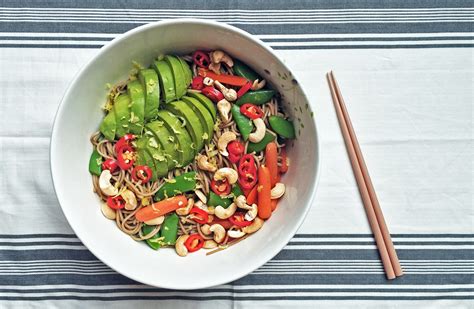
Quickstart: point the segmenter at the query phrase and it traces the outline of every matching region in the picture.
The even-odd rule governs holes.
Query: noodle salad
[[[106,218],[115,221],[118,228],[135,240],[146,242],[150,248],[174,247],[179,257],[202,249],[216,249],[206,254],[219,251],[257,232],[276,209],[278,201],[285,193],[285,185],[280,180],[281,175],[287,172],[289,167],[285,143],[296,136],[293,124],[280,108],[278,94],[267,86],[265,80],[244,63],[219,50],[209,51],[198,50],[189,55],[181,56],[170,55],[160,56],[147,69],[137,65],[128,79],[111,87],[104,109],[106,113],[98,130],[90,139],[94,149],[89,162],[89,170],[92,175],[94,191],[101,199],[101,211]]]

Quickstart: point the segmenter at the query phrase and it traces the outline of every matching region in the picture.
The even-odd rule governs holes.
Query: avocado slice
[[[175,149],[176,138],[172,132],[166,127],[162,121],[157,120],[149,123],[144,127],[148,130],[146,134],[150,133],[156,138],[161,145],[167,159],[168,163],[168,169],[173,169],[178,162],[177,158],[179,157],[178,152],[176,148]]]
[[[185,77],[186,83],[186,88],[188,88],[191,83],[193,78],[191,69],[184,59],[180,58],[182,57],[177,57],[180,62],[182,66]]]
[[[137,141],[137,150],[136,165],[145,165],[149,167],[152,171],[152,181],[156,181],[158,177],[157,174],[156,167],[155,167],[153,159],[151,155],[146,149],[146,147],[147,139],[143,138],[138,140]]]
[[[157,73],[159,78],[162,96],[162,100],[166,103],[170,102],[176,99],[175,84],[173,74],[170,65],[164,60],[154,60],[153,66]]]
[[[194,112],[198,117],[204,130],[207,134],[207,139],[203,138],[207,143],[212,140],[214,129],[214,122],[212,116],[205,106],[199,101],[197,99],[186,96],[182,97],[182,101],[186,103]]]
[[[192,162],[196,153],[194,149],[191,146],[192,141],[190,136],[183,123],[179,118],[172,113],[166,110],[160,110],[158,113],[158,119],[164,122],[165,126],[172,132],[174,133],[176,138],[177,142],[175,147],[180,155],[178,156],[179,160],[179,164],[177,167],[185,166],[191,162]]]
[[[141,154],[148,160],[144,160],[147,164],[153,171],[153,176],[160,177],[166,176],[168,172],[167,161],[161,148],[161,145],[157,141],[154,136],[152,137],[144,136],[138,140],[136,144],[138,152],[138,157],[140,157],[140,153],[146,152],[149,156]]]
[[[216,107],[212,101],[205,96],[200,93],[192,92],[193,91],[188,91],[187,94],[187,96],[194,98],[198,100],[202,103],[204,104],[204,106],[208,109],[212,116],[214,121],[216,120],[217,116],[217,114]]]
[[[131,101],[130,106],[130,132],[137,135],[141,134],[142,129],[144,124],[145,102],[145,91],[143,85],[137,80],[135,80],[130,82],[127,86],[127,90]]]
[[[115,100],[113,108],[115,114],[116,126],[116,136],[121,137],[128,133],[129,131],[130,110],[129,106],[130,102],[130,97],[125,94],[120,94]]]
[[[108,112],[108,113],[104,118],[100,126],[100,132],[104,135],[107,140],[112,141],[114,140],[116,131],[116,125],[115,114],[113,110],[112,110]]]
[[[196,114],[187,104],[182,101],[175,101],[167,104],[166,108],[176,115],[184,118],[185,122],[185,126],[189,133],[193,141],[193,145],[190,147],[194,149],[198,152],[202,149],[203,145],[203,138],[204,130],[199,119]]]
[[[145,90],[145,98],[144,119],[147,120],[155,119],[158,111],[160,99],[160,92],[158,76],[156,72],[152,69],[143,69],[138,72],[138,77],[143,86]]]
[[[171,68],[172,74],[173,72],[175,86],[176,98],[179,99],[184,95],[186,94],[187,88],[184,73],[183,68],[180,62],[176,57],[171,55],[168,55],[164,57],[164,59],[168,64]]]

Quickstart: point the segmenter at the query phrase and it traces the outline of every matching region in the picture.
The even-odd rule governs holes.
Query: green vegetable
[[[223,208],[227,208],[232,204],[234,199],[233,197],[237,197],[244,194],[240,187],[238,185],[234,185],[231,192],[232,193],[230,197],[223,198],[211,191],[209,194],[208,201],[208,206],[214,206],[212,207],[222,206]]]
[[[216,107],[214,103],[208,98],[200,93],[192,92],[193,91],[188,91],[187,94],[187,96],[194,98],[200,101],[208,110],[211,114],[215,122],[217,115]]]
[[[178,153],[175,147],[175,139],[174,135],[167,129],[162,121],[154,121],[149,123],[145,126],[146,132],[144,134],[154,136],[161,146],[165,154],[164,154],[168,162],[168,168],[169,170],[173,169],[178,161],[174,158],[178,158]]]
[[[163,60],[156,60],[153,65],[159,77],[162,96],[162,100],[166,103],[168,103],[176,99],[175,85],[174,78],[171,68],[167,62]]]
[[[256,152],[258,152],[264,150],[267,144],[275,140],[275,136],[273,134],[266,132],[265,136],[264,137],[260,142],[256,143],[249,143],[247,149],[247,153]]]
[[[130,82],[127,86],[128,94],[131,100],[130,107],[130,132],[137,135],[141,134],[142,129],[144,124],[145,102],[145,93],[143,85],[137,80],[135,80]]]
[[[154,250],[158,250],[162,246],[163,242],[162,238],[160,236],[160,232],[159,232],[150,238],[145,240],[149,247],[150,247]],[[143,235],[145,236],[152,232],[155,228],[154,226],[144,225],[143,224],[142,231]]]
[[[181,99],[191,108],[198,117],[204,130],[207,134],[207,138],[201,137],[205,142],[206,144],[211,141],[214,131],[214,121],[211,114],[208,110],[201,102],[194,98],[186,96],[183,96]]]
[[[166,216],[164,221],[162,224],[160,231],[164,244],[169,245],[173,245],[176,243],[178,228],[178,224],[179,218],[177,214],[173,213],[167,216]]]
[[[102,171],[102,158],[100,154],[98,153],[96,149],[95,148],[91,155],[89,162],[89,172],[94,175],[100,176],[100,175]]]
[[[196,187],[196,171],[191,171],[193,172],[188,172],[176,177],[170,182],[165,183],[158,191],[155,195],[154,198],[155,201],[159,201],[165,198],[173,197],[173,196],[194,190]]]
[[[152,69],[144,69],[139,71],[138,77],[142,85],[145,90],[145,103],[144,116],[145,120],[150,120],[156,118],[159,106],[160,98],[160,87],[157,73]]]
[[[113,110],[115,114],[116,124],[116,136],[120,138],[129,132],[130,108],[129,110],[130,101],[130,97],[125,94],[121,94],[116,98],[114,103]]]
[[[231,191],[235,198],[236,197],[237,197],[241,195],[244,195],[244,193],[241,189],[239,185],[237,185],[237,184],[233,186],[232,191]]]
[[[107,140],[112,141],[115,139],[116,129],[116,125],[115,114],[113,110],[111,110],[105,117],[102,122],[100,126],[100,132],[104,135]]]
[[[256,91],[250,91],[246,93],[236,101],[236,105],[240,106],[246,103],[251,103],[257,105],[262,105],[270,101],[273,96],[275,95],[275,91],[273,90],[258,90]]]
[[[195,148],[197,153],[202,149],[203,145],[203,138],[204,130],[198,117],[194,111],[187,104],[182,101],[175,101],[167,104],[165,109],[167,109],[176,115],[182,117],[185,121],[185,126],[193,141],[193,145],[191,148]]]
[[[254,126],[252,121],[241,113],[240,111],[240,107],[235,104],[233,104],[231,110],[232,115],[234,120],[236,123],[240,133],[241,133],[244,140],[246,141],[253,130]]]
[[[177,57],[180,62],[181,63],[185,78],[186,84],[186,89],[191,84],[192,80],[192,74],[191,70],[189,66],[186,62],[186,61],[181,58],[182,57]]]
[[[174,56],[168,55],[164,57],[164,58],[170,67],[174,77],[176,96],[178,100],[180,98],[186,93],[187,89],[186,80],[181,62]]]
[[[261,79],[261,78],[258,74],[245,64],[243,62],[234,59],[234,63],[233,70],[236,75],[241,76],[247,79],[252,82],[256,80],[257,79]]]
[[[281,117],[277,116],[270,116],[269,119],[269,123],[271,127],[276,133],[282,137],[290,139],[294,139],[296,135],[295,136],[295,131],[293,123]]]

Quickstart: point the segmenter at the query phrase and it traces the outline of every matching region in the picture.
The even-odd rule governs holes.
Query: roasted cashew
[[[221,73],[221,63],[213,63],[211,62],[208,67],[208,68],[214,72],[214,73],[219,74]]]
[[[121,194],[122,198],[124,199],[126,203],[124,208],[127,210],[132,210],[136,209],[137,205],[138,205],[137,200],[135,195],[132,191],[128,190],[124,190]]]
[[[232,238],[239,238],[243,237],[246,233],[241,230],[240,228],[238,229],[232,229],[231,227],[231,229],[227,231],[227,235]]]
[[[266,127],[264,122],[263,119],[259,118],[253,120],[254,126],[255,124],[256,129],[254,132],[250,133],[249,137],[249,141],[254,143],[258,143],[259,142],[264,138],[266,131]]]
[[[223,207],[219,205],[220,206],[215,207],[215,215],[220,219],[226,219],[232,216],[235,212],[237,208],[236,204],[234,203],[233,203],[227,208],[223,208]]]
[[[243,209],[248,210],[246,214],[245,215],[245,219],[246,221],[250,221],[254,220],[257,215],[258,211],[258,208],[256,204],[252,204],[251,206],[246,204],[246,200],[245,196],[241,195],[235,199],[235,202],[237,206],[237,207]]]
[[[197,157],[197,164],[200,169],[205,171],[214,172],[217,170],[217,166],[214,164],[210,163],[207,156],[200,154],[198,154]]]
[[[100,175],[99,180],[99,188],[101,189],[102,193],[108,196],[114,196],[118,194],[118,189],[110,183],[111,177],[112,179],[112,173],[111,175],[110,170],[103,170]]]
[[[176,209],[175,213],[181,216],[184,216],[189,214],[191,209],[194,205],[194,200],[195,199],[191,198],[187,200],[189,201],[188,202],[186,207],[183,207]]]
[[[218,81],[216,80],[215,79],[214,84],[221,92],[224,96],[224,97],[227,101],[232,102],[237,100],[237,93],[234,89],[230,88],[227,88]]]
[[[205,240],[204,243],[203,248],[208,249],[212,249],[217,247],[219,245],[213,240]]]
[[[256,204],[252,204],[250,209],[247,212],[244,217],[246,221],[253,221],[256,217],[258,213],[258,208]]]
[[[212,232],[210,230],[210,226],[209,224],[205,224],[200,227],[202,233],[207,236],[208,234],[209,236]]]
[[[246,204],[246,199],[244,195],[240,195],[235,199],[234,203],[235,202],[238,208],[249,210],[252,207]]]
[[[234,132],[228,131],[226,132],[225,132],[219,137],[218,142],[218,149],[221,154],[222,155],[227,157],[229,154],[227,150],[227,145],[232,141],[236,140],[237,138],[236,134]]]
[[[251,87],[251,91],[252,90],[254,91],[262,89],[266,84],[266,80],[259,81],[257,78],[253,83]]]
[[[145,224],[150,225],[158,225],[162,224],[165,218],[165,216],[161,216],[144,222]]]
[[[237,182],[238,179],[238,175],[237,171],[232,168],[226,167],[225,167],[217,170],[214,174],[214,180],[218,181],[221,180],[227,179],[227,180],[229,184],[233,184]]]
[[[207,202],[207,198],[202,191],[198,190],[195,190],[194,192],[203,204],[206,204]]]
[[[253,233],[257,231],[263,226],[264,220],[258,217],[256,217],[252,223],[251,225],[242,228],[242,231],[248,234],[249,234]]]
[[[214,233],[214,240],[216,243],[220,243],[224,240],[226,233],[226,231],[222,225],[218,224],[213,224],[210,228],[209,230]]]
[[[225,99],[221,99],[217,104],[217,108],[221,117],[225,124],[226,123],[230,120],[229,115],[231,108],[231,103]]]
[[[175,244],[175,249],[177,254],[182,257],[186,256],[188,252],[187,248],[184,246],[184,242],[189,238],[189,235],[181,235],[177,240]]]
[[[116,216],[116,211],[108,206],[106,203],[101,203],[101,211],[102,213],[106,218],[111,220],[115,220]]]
[[[231,57],[225,53],[221,50],[216,50],[210,53],[210,58],[211,62],[217,64],[222,62],[226,64],[227,66],[232,67],[233,67],[234,63]]]
[[[274,187],[271,190],[271,199],[277,199],[281,197],[282,197],[285,192],[285,185],[282,183],[276,183]]]
[[[214,84],[214,80],[209,77],[204,77],[203,82],[204,85],[208,86],[212,86]]]

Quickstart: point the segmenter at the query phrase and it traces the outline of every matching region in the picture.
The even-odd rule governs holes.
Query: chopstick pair
[[[387,278],[391,280],[403,275],[403,272],[382,212],[360,148],[340,90],[332,71],[327,74],[328,80],[336,112],[354,173],[359,189],[370,226],[376,242]]]

